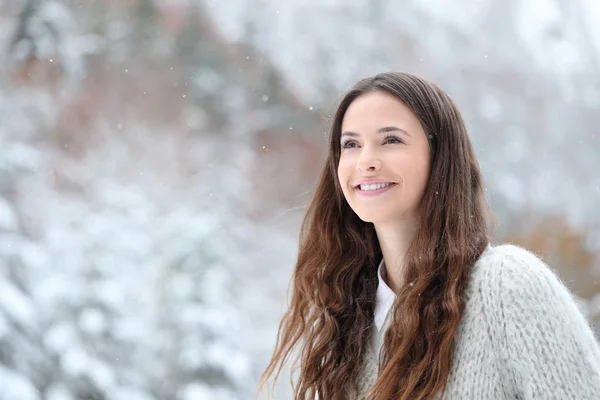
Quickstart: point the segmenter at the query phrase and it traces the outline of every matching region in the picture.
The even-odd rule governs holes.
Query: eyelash
[[[384,143],[388,141],[391,139],[397,140],[398,143],[403,143],[404,143],[402,139],[395,135],[386,135],[384,139]],[[353,140],[347,140],[341,144],[341,147],[344,149],[349,148],[353,148],[348,146],[348,145],[356,142]],[[397,144],[397,143],[393,143],[393,144]]]

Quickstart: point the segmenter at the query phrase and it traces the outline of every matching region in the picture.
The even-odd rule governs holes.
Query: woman
[[[566,287],[542,261],[526,250],[512,245],[490,246],[488,210],[480,170],[461,115],[448,95],[434,84],[405,73],[385,73],[360,81],[342,100],[332,125],[328,156],[301,230],[299,253],[293,277],[292,302],[281,323],[274,355],[262,378],[261,389],[274,374],[276,380],[288,358],[298,351],[299,375],[294,390],[295,399],[460,399],[600,399],[600,350],[592,332]]]

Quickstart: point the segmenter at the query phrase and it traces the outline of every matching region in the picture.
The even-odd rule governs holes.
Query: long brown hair
[[[273,356],[262,376],[259,393],[270,378],[277,379],[284,365],[292,355],[295,366],[300,360],[298,381],[293,386],[295,400],[343,400],[349,392],[357,394],[359,369],[365,355],[369,330],[373,322],[378,267],[382,255],[373,224],[364,222],[356,215],[344,198],[337,176],[342,120],[349,105],[359,96],[375,91],[383,91],[393,95],[409,107],[419,119],[427,135],[431,151],[431,171],[420,209],[420,224],[404,259],[403,282],[413,283],[399,288],[393,310],[393,320],[385,335],[378,380],[369,392],[369,399],[378,400],[400,399],[430,400],[441,391],[443,396],[452,364],[454,339],[464,310],[465,294],[472,266],[485,249],[489,241],[490,212],[484,192],[480,169],[460,113],[450,97],[436,85],[416,76],[405,73],[383,73],[360,81],[342,98],[331,127],[328,155],[300,232],[298,256],[293,276],[291,304],[281,321]]]

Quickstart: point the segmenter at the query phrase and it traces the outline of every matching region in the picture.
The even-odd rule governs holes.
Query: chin
[[[384,210],[380,209],[375,211],[376,210],[365,210],[362,212],[354,212],[362,221],[366,223],[381,224],[382,226],[390,223],[391,222],[401,221],[405,221],[414,217],[412,213],[405,212],[407,213],[398,212],[398,210]]]
[[[381,215],[381,213],[356,213],[359,218],[364,222],[369,223],[375,223],[386,220],[385,216]]]

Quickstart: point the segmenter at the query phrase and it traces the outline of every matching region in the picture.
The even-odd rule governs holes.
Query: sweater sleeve
[[[596,400],[600,399],[600,347],[587,321],[577,306],[571,293],[555,274],[534,254],[524,249],[511,245],[503,247],[500,264],[496,270],[497,286],[500,296],[495,315],[502,343],[500,347],[505,364],[519,398],[523,400],[559,399]]]

